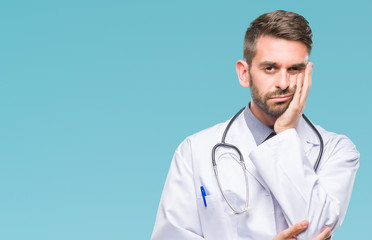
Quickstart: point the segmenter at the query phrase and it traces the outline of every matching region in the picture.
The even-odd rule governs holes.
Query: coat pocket
[[[205,207],[204,202],[202,197],[197,197],[197,201],[199,214],[202,228],[205,239],[216,240],[232,240],[237,239],[237,227],[238,223],[236,215],[231,215],[232,210],[228,205],[220,193],[215,195],[207,195],[206,197],[207,207]]]

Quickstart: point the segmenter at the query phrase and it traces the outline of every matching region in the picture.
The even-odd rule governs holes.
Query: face
[[[251,90],[252,103],[251,108],[253,112],[258,111],[272,117],[279,117],[288,107],[292,99],[296,89],[296,77],[300,72],[304,72],[308,58],[308,54],[306,45],[297,41],[292,41],[266,36],[261,36],[257,42],[257,51],[255,56],[249,69],[250,84]]]

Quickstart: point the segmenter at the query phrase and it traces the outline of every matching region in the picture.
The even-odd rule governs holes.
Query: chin
[[[269,110],[267,114],[268,114],[273,117],[279,117],[288,109],[289,103],[285,102],[281,103],[276,103],[275,106],[269,107]]]

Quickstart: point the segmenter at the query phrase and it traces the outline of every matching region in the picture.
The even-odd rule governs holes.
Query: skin
[[[250,67],[246,61],[238,60],[236,68],[240,83],[243,87],[247,88],[251,87],[257,91],[257,98],[263,98],[264,104],[268,107],[269,111],[279,113],[275,115],[269,114],[262,109],[256,102],[254,96],[251,102],[251,111],[259,120],[269,127],[274,129],[277,134],[291,128],[295,128],[306,105],[306,101],[311,85],[312,63],[308,62],[309,57],[306,45],[301,42],[275,38],[268,36],[261,36],[257,41],[257,51]],[[256,92],[252,91],[252,96]]]
[[[297,239],[296,236],[297,235],[302,232],[306,230],[309,224],[310,223],[306,220],[296,224],[289,228],[279,233],[273,240],[293,240]],[[312,239],[313,240],[324,240],[328,235],[331,231],[331,227],[327,227],[322,230],[322,231],[318,236]],[[332,238],[330,237],[325,240],[329,240]]]
[[[257,39],[256,54],[252,60],[251,67],[246,61],[240,60],[237,62],[236,69],[240,84],[246,88],[251,87],[251,111],[262,123],[271,128],[278,134],[286,130],[296,128],[297,125],[306,106],[306,102],[312,82],[312,73],[313,67],[312,63],[308,61],[309,57],[308,51],[306,45],[298,41],[293,41],[266,36],[262,36]],[[278,234],[273,240],[283,240],[296,239],[295,235],[307,229],[309,222],[305,221],[298,223]],[[318,240],[325,239],[331,230],[328,226],[313,240]]]

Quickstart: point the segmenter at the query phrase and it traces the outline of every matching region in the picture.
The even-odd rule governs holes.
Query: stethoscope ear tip
[[[234,211],[230,211],[232,212],[229,212],[229,216],[234,216],[236,213]]]
[[[248,213],[250,213],[252,209],[251,207],[246,207],[244,210],[244,211],[238,213],[234,211],[229,212],[229,216],[234,216],[234,215],[247,212]]]

